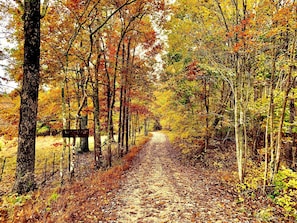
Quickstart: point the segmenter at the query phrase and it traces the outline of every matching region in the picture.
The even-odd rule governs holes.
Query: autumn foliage
[[[296,220],[296,185],[297,154],[296,150],[297,134],[296,122],[297,30],[297,6],[295,1],[249,0],[227,1],[211,0],[205,1],[183,0],[169,1],[148,0],[94,1],[68,0],[51,2],[47,15],[42,19],[41,36],[41,79],[37,133],[58,134],[64,128],[81,128],[83,116],[87,120],[91,135],[98,139],[93,148],[98,152],[98,160],[103,158],[100,149],[105,142],[108,147],[108,166],[112,166],[114,157],[123,157],[124,163],[103,173],[94,174],[89,187],[78,181],[61,190],[49,191],[46,198],[40,195],[34,195],[36,200],[43,199],[43,204],[50,203],[49,210],[33,205],[33,199],[27,203],[24,210],[16,209],[15,218],[24,221],[32,216],[33,220],[66,221],[81,219],[87,222],[100,220],[102,213],[90,213],[86,205],[81,212],[71,212],[78,209],[75,204],[97,203],[102,207],[110,188],[117,188],[120,176],[130,165],[139,147],[133,147],[134,136],[157,123],[166,131],[181,156],[180,161],[208,169],[211,176],[216,170],[223,183],[236,191],[239,203],[246,207],[263,205],[262,209],[253,208],[252,213],[261,221],[274,221],[278,217],[284,221]],[[7,28],[13,31],[11,39],[16,45],[9,53],[12,59],[7,69],[11,79],[18,82],[22,79],[23,34],[21,9],[15,10],[15,5],[1,3],[1,12],[10,15]],[[0,134],[9,139],[16,137],[19,114],[19,89],[0,96],[1,111],[0,116],[1,125]],[[109,136],[106,142],[97,141],[103,134]],[[54,211],[65,210],[65,215],[54,216]],[[68,196],[71,202],[63,203],[60,199]],[[69,144],[66,140],[61,144],[55,144],[58,148]],[[103,167],[101,160],[96,163],[98,169]]]

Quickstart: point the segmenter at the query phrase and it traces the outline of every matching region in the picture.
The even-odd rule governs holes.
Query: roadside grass
[[[59,165],[59,160],[62,148],[61,143],[62,141],[60,137],[47,136],[45,137],[38,137],[36,141],[36,153],[35,172],[37,179],[44,174],[45,166],[45,162],[47,167],[47,171],[52,171],[53,166],[58,169]],[[17,139],[15,138],[9,141],[2,138],[0,140],[4,146],[2,146],[0,153],[0,165],[1,169],[3,168],[2,180],[0,183],[0,194],[6,193],[10,191],[13,185],[15,172],[16,168],[17,146]],[[3,166],[4,158],[5,160],[5,166]]]
[[[50,174],[55,171],[59,170],[60,164],[60,159],[62,152],[62,147],[63,139],[58,136],[41,136],[37,137],[36,144],[36,151],[35,172],[37,181],[42,181],[45,173]],[[0,154],[0,174],[3,167],[2,181],[1,179],[0,184],[0,195],[7,192],[11,189],[14,178],[16,168],[17,146],[17,137],[11,140],[7,140],[3,138],[0,138],[0,143],[1,147]],[[89,137],[89,146],[92,151],[94,143],[93,137]],[[64,168],[67,168],[68,156],[68,151],[67,149],[65,156]],[[5,159],[5,165],[3,168],[4,161]],[[69,142],[72,143],[72,140]]]
[[[130,147],[129,153],[124,156],[122,160],[114,160],[114,166],[106,170],[91,171],[86,173],[83,177],[74,178],[72,182],[67,181],[62,187],[58,182],[53,182],[25,195],[5,194],[0,198],[0,222],[67,222],[83,219],[83,222],[93,222],[102,219],[103,214],[100,208],[108,203],[108,195],[111,190],[116,189],[119,185],[119,181],[124,171],[128,169],[132,164],[133,159],[144,145],[149,141],[150,137],[139,136],[136,141],[136,145]],[[36,165],[40,170],[42,175],[43,164],[46,158],[48,163],[52,162],[53,153],[57,153],[57,165],[59,165],[59,160],[62,147],[60,146],[61,138],[57,137],[41,137],[37,139],[36,156]],[[10,174],[11,182],[10,190],[12,186],[15,167],[15,160],[14,163],[8,163],[6,167],[7,169],[6,175]],[[0,151],[0,156],[7,155],[16,156],[16,146],[13,148],[8,148],[2,153]],[[88,214],[88,208],[99,209],[96,213]],[[93,156],[88,156],[89,161],[92,162]],[[4,182],[0,182],[1,190]],[[90,149],[93,143],[90,139]]]

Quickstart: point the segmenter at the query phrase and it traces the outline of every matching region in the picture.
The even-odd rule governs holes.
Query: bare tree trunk
[[[271,109],[271,105],[270,103],[267,115],[267,117],[265,129],[265,155],[264,172],[263,189],[263,193],[267,192],[266,191],[266,188],[268,176],[268,159],[269,143],[268,137],[269,135],[269,127],[270,115]]]
[[[127,91],[126,98],[125,115],[125,153],[127,154],[129,151],[129,121],[130,117],[129,112],[130,108],[129,110],[129,100],[130,100],[128,95],[130,94]]]
[[[91,151],[89,149],[89,144],[88,137],[82,137],[84,138],[80,138],[80,152],[84,152],[83,153]],[[81,116],[81,120],[80,129],[88,129],[88,115],[84,115],[86,116]]]
[[[205,140],[204,138],[205,144],[204,151],[205,153],[209,145],[209,137],[210,139],[209,132],[209,84],[207,79],[208,77],[206,76],[204,80],[204,104],[206,113],[205,124],[206,131],[205,132]]]
[[[100,168],[102,165],[102,157],[101,138],[101,134],[100,115],[100,105],[98,93],[99,93],[99,87],[97,78],[95,78],[95,82],[93,88],[93,96],[94,116],[94,163],[96,168]]]
[[[122,125],[123,119],[123,87],[124,89],[123,85],[123,81],[122,79],[122,84],[120,92],[120,104],[119,113],[118,130],[118,157],[122,157],[123,156],[122,145],[122,139],[123,139],[122,135],[123,129]],[[123,80],[123,77],[122,78]]]
[[[288,97],[293,85],[292,74],[293,70],[293,66],[290,66],[287,80],[286,89],[282,106],[282,110],[281,114],[278,128],[277,143],[276,153],[275,160],[274,171],[273,175],[274,175],[278,172],[280,164],[280,160],[282,143],[282,134],[283,126],[285,115],[287,105]],[[293,47],[292,52],[295,52],[295,42],[294,40]],[[292,60],[294,60],[293,58],[292,56]]]
[[[70,102],[68,101],[70,100],[66,100],[65,95],[66,92],[65,91],[67,88],[67,81],[66,74],[62,84],[61,91],[62,105],[62,109],[63,129],[70,129],[70,120],[67,121],[67,116],[66,101]],[[66,153],[67,143],[67,138],[64,137],[63,140],[63,146],[61,155],[60,160],[60,180],[61,186],[64,182],[64,165]],[[64,72],[66,73],[66,71]],[[69,104],[68,105],[69,107]]]
[[[295,81],[292,77],[293,73],[293,65],[291,65],[288,72],[287,82],[285,92],[284,98],[282,106],[282,110],[279,122],[278,129],[277,141],[277,145],[275,153],[275,157],[273,169],[271,179],[272,180],[279,169],[281,158],[282,138],[283,122],[284,124],[285,113],[287,105],[288,97],[292,87],[293,86]],[[295,31],[294,34],[291,52],[290,53],[290,64],[293,64],[295,60],[296,52],[295,54],[296,48],[296,41],[297,31]]]
[[[121,76],[121,81],[120,96],[120,100],[119,98],[120,104],[119,114],[118,129],[118,156],[121,157],[123,156],[123,152],[124,136],[124,126],[125,112],[124,114],[125,104],[124,100],[125,98],[125,93],[126,77],[126,73],[123,73]],[[125,64],[125,45],[123,42],[122,47],[122,65],[124,68]]]
[[[274,111],[275,108],[274,103],[274,81],[276,65],[276,52],[274,52],[274,56],[272,70],[271,74],[270,87],[270,101],[269,105],[270,109],[269,121],[270,137],[270,161],[269,166],[270,172],[269,183],[271,183],[273,179],[273,166],[275,161],[275,157],[274,138],[274,116],[275,118]]]
[[[87,107],[87,98],[86,91],[90,76],[90,72],[88,69],[88,73],[86,77],[86,75],[83,68],[79,68],[76,72],[77,76],[77,83],[76,81],[77,87],[76,92],[77,98],[78,110],[76,118],[77,119],[76,128],[79,129],[87,129],[88,127],[88,115],[81,116],[81,112],[83,108]],[[89,144],[88,137],[82,137],[84,138],[79,138],[78,143],[79,152],[89,152]]]
[[[74,137],[73,140],[71,147],[70,162],[70,167],[69,171],[70,177],[70,181],[74,176],[75,170],[76,154],[76,137]]]
[[[144,120],[144,135],[147,136],[148,136],[148,132],[149,122],[149,118],[146,117]]]
[[[36,130],[37,113],[38,101],[39,79],[40,53],[40,0],[24,0],[24,37],[25,41],[24,46],[24,53],[23,78],[21,95],[20,116],[19,126],[17,159],[16,178],[13,190],[14,191],[21,194],[25,193],[35,188],[36,184],[34,176],[35,164],[35,152]]]
[[[242,127],[240,119],[240,114],[238,94],[238,89],[237,85],[234,90],[234,118],[235,132],[236,150],[237,164],[239,181],[242,183],[243,181],[243,159],[242,161],[243,156],[242,131]]]
[[[292,140],[290,143],[289,149],[290,155],[290,167],[294,169],[295,167],[295,156],[294,152],[296,143],[296,134],[294,134],[293,129],[293,124],[295,120],[296,111],[295,104],[294,91],[290,100],[290,119],[289,121],[291,125],[289,130],[290,136]]]

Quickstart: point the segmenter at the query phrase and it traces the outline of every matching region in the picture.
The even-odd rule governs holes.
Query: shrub
[[[292,171],[293,170],[285,168],[281,170],[280,170],[276,176],[275,175],[274,184],[275,188],[273,193],[274,199],[276,203],[277,204],[284,208],[287,216],[291,216],[295,218],[297,221],[297,173]]]
[[[0,151],[2,151],[2,149],[4,145],[4,144],[0,139]]]
[[[262,222],[271,222],[273,219],[273,208],[269,207],[261,210],[258,211],[260,212],[257,212],[256,217]]]

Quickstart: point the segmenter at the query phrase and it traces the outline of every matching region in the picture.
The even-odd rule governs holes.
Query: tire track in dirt
[[[122,183],[121,189],[117,192],[115,200],[116,207],[112,212],[117,215],[117,222],[127,223],[174,222],[181,222],[185,223],[190,222],[250,222],[248,221],[241,221],[240,215],[231,207],[233,202],[227,198],[219,197],[217,193],[212,193],[203,176],[199,176],[199,171],[193,168],[182,166],[172,155],[171,148],[164,134],[156,132],[149,143],[139,154],[135,164],[126,174]]]

